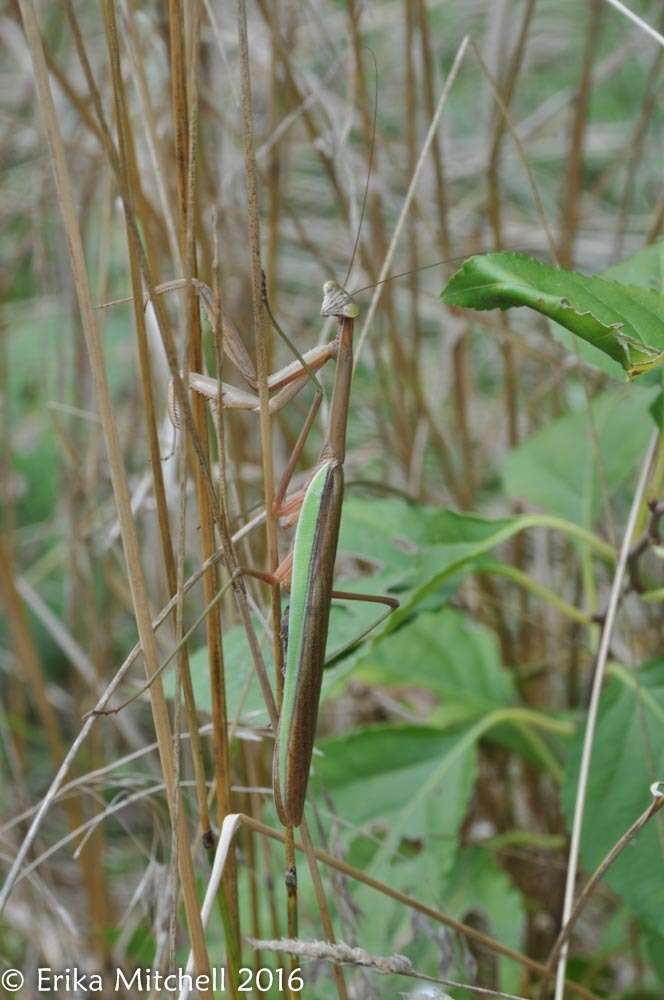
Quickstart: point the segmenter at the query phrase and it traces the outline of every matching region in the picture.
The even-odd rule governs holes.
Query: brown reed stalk
[[[109,389],[100,339],[96,320],[65,151],[53,102],[41,35],[32,0],[20,0],[20,9],[30,49],[39,101],[47,132],[60,209],[65,230],[79,308],[90,359],[120,525],[135,614],[148,677],[158,669],[158,655],[150,618],[148,598],[137,535],[131,509],[131,501]],[[197,970],[204,975],[209,969],[205,936],[201,924],[185,817],[181,812],[178,818],[181,834],[178,845],[179,865],[190,937]],[[172,800],[174,773],[169,716],[162,685],[158,679],[149,691],[164,777],[169,794],[167,799]]]

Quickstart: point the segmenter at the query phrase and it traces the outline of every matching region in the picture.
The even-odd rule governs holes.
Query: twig
[[[137,692],[120,704],[109,708],[95,709],[90,710],[84,717],[85,720],[90,716],[115,715],[134,702],[151,687],[154,682],[165,670],[186,644],[202,623],[216,606],[232,584],[234,579],[241,571],[236,570],[234,574],[215,594],[189,628],[178,640],[176,644],[164,661],[158,668],[157,672],[146,681]],[[179,587],[174,596],[177,606],[181,601],[184,595],[183,589]]]
[[[660,523],[664,512],[664,501],[658,501],[654,499],[650,499],[647,504],[650,514],[647,526],[642,536],[632,547],[629,553],[627,563],[627,569],[629,576],[631,589],[640,594],[644,592],[645,588],[640,577],[640,561],[643,555],[651,548],[661,543]]]
[[[586,884],[580,894],[568,919],[562,928],[552,949],[546,965],[547,973],[542,984],[540,995],[540,1000],[545,1000],[548,986],[548,978],[562,949],[566,944],[575,925],[580,915],[596,886],[609,868],[624,849],[636,836],[649,820],[664,807],[664,795],[660,789],[662,782],[656,782],[651,787],[652,801],[643,812],[620,838],[607,854]]]
[[[268,384],[269,326],[262,293],[263,283],[260,250],[260,232],[258,206],[257,175],[253,123],[252,100],[246,6],[245,0],[237,0],[237,24],[240,58],[241,104],[242,113],[248,233],[251,268],[252,306],[256,346],[256,360],[259,401],[261,456],[266,515],[266,538],[270,571],[274,573],[278,564],[277,520],[273,509],[274,483],[271,422]],[[276,685],[278,691],[283,665],[283,654],[280,637],[281,602],[279,584],[271,586],[271,608],[274,662]]]

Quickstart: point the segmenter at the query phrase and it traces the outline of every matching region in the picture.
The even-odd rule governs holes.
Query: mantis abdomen
[[[293,553],[290,603],[288,617],[288,640],[282,705],[273,761],[273,781],[276,807],[282,824],[295,827],[301,823],[315,735],[328,629],[336,552],[343,496],[343,468],[340,461],[331,458],[323,463],[313,477],[306,491],[297,525]]]

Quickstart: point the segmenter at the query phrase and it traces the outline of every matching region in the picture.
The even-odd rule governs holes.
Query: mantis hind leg
[[[290,553],[282,562],[275,572],[269,572],[242,566],[239,570],[241,574],[249,576],[271,585],[284,583],[290,575],[290,570],[292,562],[292,557]],[[358,592],[352,592],[336,590],[332,590],[331,597],[337,600],[354,601],[386,605],[392,610],[398,609],[399,605],[398,599],[387,595],[377,595]]]
[[[374,603],[386,605],[394,610],[399,607],[399,601],[395,598],[385,595],[377,595],[355,592],[351,592],[332,590],[332,597],[335,599]]]
[[[332,591],[332,598],[339,600],[350,600],[387,605],[388,610],[361,633],[337,649],[332,651],[325,661],[325,667],[333,665],[338,659],[352,650],[361,643],[364,638],[389,617],[391,613],[399,607],[399,601],[395,598],[385,595],[378,595],[340,591]]]

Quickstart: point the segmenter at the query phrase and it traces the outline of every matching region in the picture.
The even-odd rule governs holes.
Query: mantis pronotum
[[[270,378],[269,387],[276,391],[270,402],[270,410],[277,410],[297,392],[331,356],[336,358],[336,372],[326,436],[319,458],[304,487],[287,498],[287,489],[307,434],[320,404],[320,393],[316,396],[275,498],[275,514],[289,524],[296,523],[294,547],[273,575],[252,569],[245,572],[268,582],[291,583],[283,697],[273,761],[273,789],[278,816],[286,826],[298,826],[302,819],[316,727],[331,603],[333,598],[378,602],[393,608],[399,606],[395,598],[334,591],[333,578],[343,497],[343,465],[345,458],[346,432],[353,363],[353,326],[359,310],[348,293],[332,280],[325,283],[321,315],[338,319],[339,331],[336,340],[311,351]],[[223,384],[222,405],[234,408],[258,409],[256,396]],[[219,396],[216,380],[196,373],[189,373],[189,388],[214,400]],[[251,364],[237,345],[240,336],[229,327],[235,361],[253,386]]]

